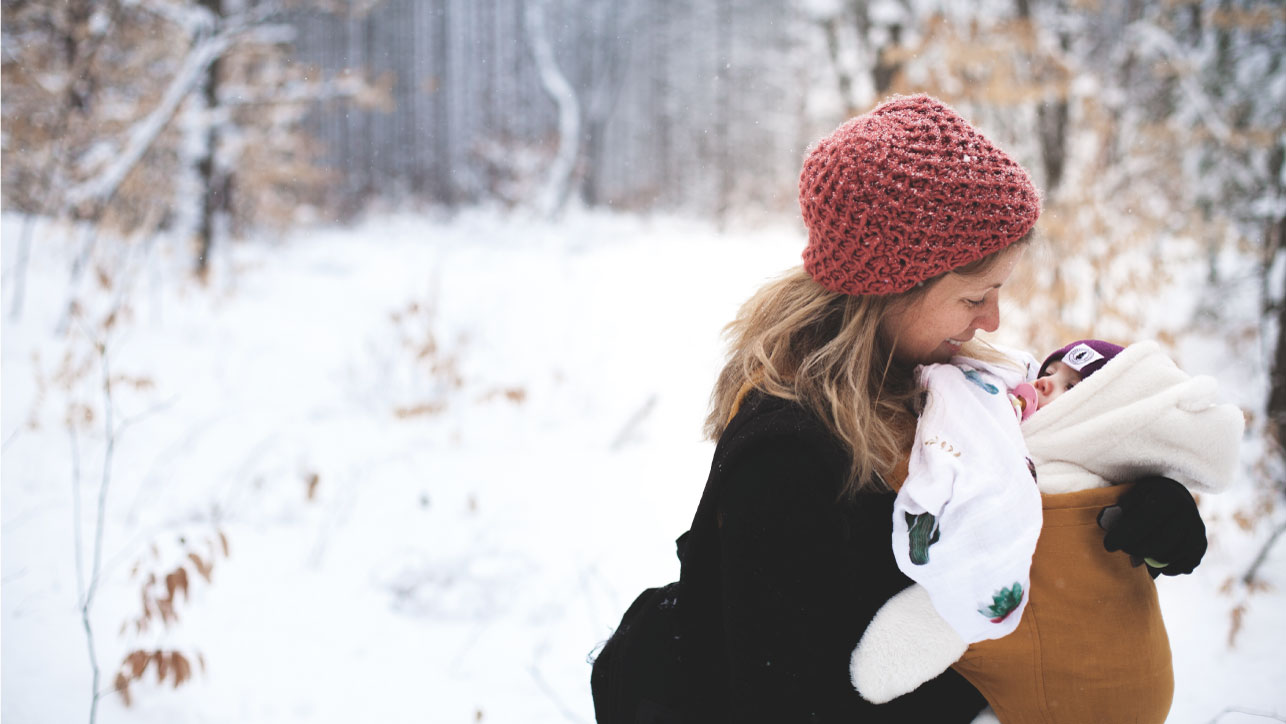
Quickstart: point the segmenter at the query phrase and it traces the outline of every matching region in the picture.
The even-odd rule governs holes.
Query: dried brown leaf
[[[221,529],[216,531],[220,542],[224,557],[226,558],[230,556],[228,539]]]
[[[165,599],[157,599],[156,604],[158,609],[163,623],[168,627],[171,622],[177,622],[178,618],[174,610],[172,601]]]
[[[307,477],[306,499],[310,501],[315,500],[317,490],[319,483],[319,474],[313,473]]]
[[[152,656],[155,661],[158,674],[157,679],[158,684],[163,683],[168,675],[170,668],[170,655],[160,650],[156,650]]]
[[[1242,511],[1238,511],[1233,514],[1233,519],[1240,528],[1244,531],[1249,531],[1253,529],[1254,525],[1254,519]]]
[[[1271,592],[1275,589],[1272,584],[1259,578],[1256,578],[1246,583],[1250,593],[1266,593]]]
[[[395,415],[399,418],[403,419],[420,416],[430,416],[438,414],[445,409],[445,404],[441,403],[423,403],[412,406],[395,408]]]
[[[184,567],[180,567],[166,576],[166,585],[169,592],[171,601],[173,601],[175,591],[180,591],[183,593],[185,602],[189,600],[189,581],[187,572]]]
[[[141,678],[150,657],[148,653],[140,649],[129,653],[126,657],[123,666],[128,667],[130,680]]]
[[[198,573],[208,582],[211,580],[212,564],[205,561],[193,551],[187,555],[196,568]]]
[[[191,678],[191,666],[187,659],[180,653],[176,651],[171,653],[171,659],[175,673],[174,680],[174,687],[176,688],[186,681]]]
[[[1245,611],[1245,604],[1240,604],[1230,611],[1231,623],[1228,639],[1228,646],[1230,649],[1235,647],[1235,640],[1242,627]]]
[[[127,708],[131,707],[132,701],[129,690],[129,682],[126,678],[123,673],[118,673],[115,682],[115,687],[117,691],[121,696],[123,701],[123,705]]]

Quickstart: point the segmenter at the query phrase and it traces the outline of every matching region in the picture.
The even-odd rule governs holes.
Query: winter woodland
[[[689,523],[713,450],[699,431],[721,355],[720,328],[757,284],[797,263],[804,240],[794,201],[800,161],[810,142],[892,93],[929,92],[952,104],[1033,171],[1045,209],[995,340],[1041,353],[1079,336],[1159,341],[1188,372],[1213,375],[1248,418],[1240,475],[1228,493],[1201,498],[1211,549],[1196,574],[1158,583],[1177,668],[1173,723],[1286,721],[1286,335],[1286,6],[1274,0],[786,0],[65,0],[53,3],[7,0],[3,3],[2,271],[2,716],[5,721],[592,722],[588,661],[638,589],[677,577],[672,541]]]

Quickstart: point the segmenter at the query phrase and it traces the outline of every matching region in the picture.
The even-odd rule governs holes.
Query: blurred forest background
[[[1092,284],[1055,274],[1041,282],[1065,309],[1063,294],[1090,295],[1089,307],[1117,297],[1102,275],[1115,251],[1168,236],[1191,240],[1206,259],[1214,298],[1225,277],[1220,254],[1229,249],[1254,255],[1262,277],[1264,318],[1282,311],[1268,282],[1282,249],[1286,6],[1262,0],[1011,0],[965,3],[930,0],[720,0],[688,4],[670,0],[69,0],[53,3],[6,0],[3,7],[3,209],[84,221],[142,243],[162,229],[193,240],[193,265],[204,270],[212,243],[259,229],[350,218],[371,208],[421,204],[447,210],[484,204],[557,213],[569,203],[634,212],[677,212],[727,223],[764,214],[795,214],[795,179],[807,144],[890,94],[925,91],[952,103],[1021,158],[1045,193],[1044,235],[1063,258],[1084,258],[1098,274]],[[1274,411],[1286,405],[1286,389],[1278,376]],[[11,293],[21,299],[21,274]]]
[[[130,257],[159,243],[176,245],[199,281],[223,246],[248,235],[343,223],[391,209],[424,209],[449,216],[467,208],[555,219],[575,208],[696,217],[725,230],[796,215],[796,176],[808,144],[892,93],[928,92],[953,105],[1030,168],[1044,196],[1040,249],[1023,272],[1031,302],[1011,335],[1044,350],[1077,336],[1214,340],[1243,364],[1259,402],[1249,408],[1257,501],[1239,514],[1240,526],[1264,530],[1265,545],[1236,584],[1252,591],[1256,568],[1282,531],[1286,428],[1286,262],[1286,5],[1277,0],[716,0],[698,3],[657,0],[7,0],[3,3],[3,211],[23,217],[4,291],[7,318],[22,317],[26,260],[40,239],[35,220],[56,220],[75,230],[67,316],[94,279],[122,274]],[[1176,290],[1190,305],[1170,305]]]

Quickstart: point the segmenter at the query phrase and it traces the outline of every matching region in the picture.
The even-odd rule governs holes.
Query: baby
[[[1022,382],[1011,392],[1010,401],[1014,405],[1020,420],[1025,421],[1039,408],[1046,405],[1100,368],[1124,349],[1120,345],[1098,340],[1082,340],[1068,345],[1050,354],[1041,367],[1034,382]]]
[[[1168,645],[1151,576],[1104,548],[1098,512],[1115,504],[1126,487],[1112,484],[1160,474],[1193,489],[1217,490],[1227,485],[1236,468],[1243,417],[1235,406],[1214,404],[1215,380],[1186,375],[1152,342],[1123,347],[1098,340],[1080,340],[1052,353],[1039,367],[1025,354],[1019,369],[963,358],[920,368],[921,381],[929,393],[894,514],[894,553],[903,571],[917,583],[888,602],[871,623],[852,657],[853,682],[863,696],[875,702],[888,701],[953,666],[983,692],[1002,721],[1100,721],[1107,711],[1121,720],[1162,721],[1168,708],[1173,686]]]

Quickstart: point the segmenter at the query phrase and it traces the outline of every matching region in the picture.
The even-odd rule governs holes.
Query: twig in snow
[[[100,358],[102,376],[104,408],[104,426],[106,442],[97,506],[92,554],[92,562],[80,607],[82,625],[85,632],[92,677],[89,722],[94,724],[101,694],[99,690],[101,674],[97,659],[94,634],[90,620],[90,614],[100,577],[106,508],[111,478],[111,470],[118,430],[114,425],[114,412],[109,357],[106,342],[91,336]],[[79,530],[79,466],[77,461],[74,471],[77,551],[78,586],[83,579]],[[75,435],[73,429],[72,438],[75,452]]]
[[[1227,714],[1232,713],[1236,713],[1269,719],[1281,722],[1286,722],[1281,716],[1274,713],[1270,713],[1254,711],[1238,707],[1226,707],[1206,724],[1216,724]]]
[[[19,244],[18,257],[16,261],[13,277],[11,282],[14,288],[11,298],[9,319],[14,321],[20,318],[23,305],[25,290],[26,271],[28,264],[32,232],[35,222],[32,214],[27,214],[24,219]]]
[[[1273,532],[1260,550],[1252,564],[1242,577],[1242,583],[1248,586],[1254,582],[1256,577],[1257,571],[1267,558],[1268,554],[1278,539],[1286,530],[1286,521],[1282,521]]]
[[[654,393],[644,403],[627,421],[610,446],[611,451],[619,450],[632,437],[635,430],[650,414],[654,408],[658,398]]]
[[[528,666],[529,670],[537,686],[554,704],[568,721],[574,722],[578,724],[588,724],[567,706],[543,678],[535,662]]]

